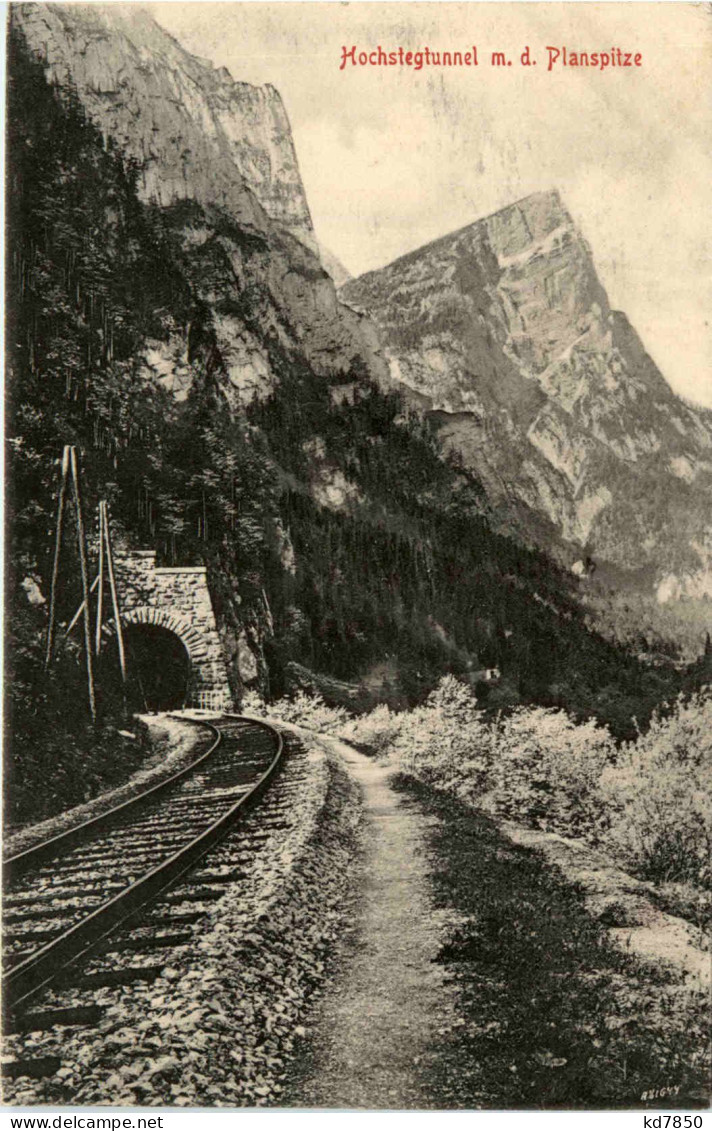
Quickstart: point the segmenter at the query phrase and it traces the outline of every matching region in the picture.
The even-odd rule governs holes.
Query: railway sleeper
[[[3,947],[17,947],[17,945],[37,943],[42,944],[58,936],[63,930],[67,929],[73,924],[74,920],[66,920],[62,925],[56,924],[53,929],[44,929],[28,932],[12,934],[8,932],[4,932],[3,937]]]
[[[87,908],[84,904],[72,905],[66,903],[59,905],[55,905],[37,910],[14,908],[6,910],[3,915],[3,922],[6,928],[21,923],[44,920],[54,920],[60,917],[69,915],[73,912],[81,912]]]
[[[106,953],[113,953],[121,951],[138,951],[165,948],[172,948],[184,945],[193,941],[193,931],[183,931],[163,934],[151,934],[143,936],[131,936],[117,937],[106,941]]]
[[[176,801],[170,803],[170,809],[171,815],[179,815],[189,811],[197,810],[209,807],[211,803],[203,799],[203,795],[202,792],[191,799]]]
[[[215,900],[223,897],[224,891],[219,889],[207,887],[194,888],[182,893],[177,891],[163,897],[163,902],[168,905]]]
[[[254,852],[244,852],[241,847],[234,843],[225,842],[211,854],[210,862],[212,867],[218,868],[223,867],[237,868],[248,867],[254,862],[255,858]]]
[[[258,757],[238,762],[225,762],[223,766],[214,766],[206,778],[208,784],[215,782],[221,777],[228,778],[235,782],[245,782],[250,778],[260,777],[267,768],[268,758]]]
[[[89,990],[127,986],[135,983],[146,982],[154,982],[163,973],[164,965],[160,964],[155,966],[117,968],[113,965],[90,973],[78,970],[67,969],[59,975],[54,985],[57,990],[64,989]]]
[[[204,787],[202,785],[200,790],[193,795],[167,796],[158,804],[138,817],[117,827],[117,831],[131,827],[139,827],[143,825],[150,824],[164,817],[169,819],[187,809],[200,808],[202,804],[202,792]]]
[[[210,801],[210,795],[217,789],[234,789],[235,792],[245,793],[258,780],[259,776],[251,774],[249,778],[237,777],[233,774],[218,774],[203,785],[200,790],[200,795],[201,801]]]
[[[65,904],[61,907],[42,907],[38,910],[34,910],[23,907],[11,907],[2,916],[2,929],[6,932],[19,924],[39,922],[43,920],[58,920],[62,915],[67,918],[74,912],[79,912],[84,909],[83,903],[76,907],[69,907]]]
[[[215,798],[211,798],[209,806],[187,809],[180,814],[171,814],[170,822],[157,821],[152,825],[140,830],[136,835],[143,835],[163,829],[167,829],[171,832],[184,829],[187,823],[195,824],[201,827],[206,827],[219,817],[223,811],[227,810],[233,802],[233,796],[221,795]]]
[[[240,871],[232,871],[223,873],[210,871],[197,873],[192,877],[196,882],[208,884],[228,884],[247,879],[247,873]]]
[[[2,1062],[1,1069],[2,1078],[11,1079],[17,1079],[23,1077],[34,1079],[41,1079],[56,1074],[62,1064],[61,1058],[54,1056],[45,1056],[32,1058],[16,1058]]]
[[[91,1025],[96,1025],[103,1017],[105,1012],[103,1007],[94,1005],[81,1005],[54,1009],[36,1010],[11,1014],[6,1018],[5,1027],[5,1033],[26,1033],[51,1029],[56,1026],[69,1027]]]
[[[182,806],[178,809],[171,805],[170,813],[165,814],[170,827],[179,827],[184,824],[186,820],[197,820],[210,819],[215,808],[215,802],[211,800],[201,804],[197,802],[190,805],[186,805]]]
[[[178,815],[172,813],[170,820],[163,820],[158,819],[135,830],[136,834],[141,836],[152,833],[158,830],[164,831],[170,833],[178,831],[185,828],[186,819],[204,821],[209,818],[208,814],[199,813],[196,806],[194,811],[188,810]]]
[[[72,856],[72,861],[76,863],[85,863],[100,859],[108,852],[114,852],[121,849],[129,840],[145,837],[150,834],[157,828],[166,828],[159,822],[151,827],[138,830],[130,829],[122,830],[122,835],[111,838],[106,838],[85,847]],[[165,831],[171,832],[175,830],[171,828]]]
[[[151,918],[151,924],[157,927],[165,927],[192,924],[197,922],[204,918],[205,913],[201,911],[186,912],[180,913],[162,913],[160,908],[155,908]]]
[[[94,861],[88,861],[77,873],[84,878],[100,881],[103,877],[108,880],[112,875],[121,877],[125,874],[128,865],[145,860],[155,860],[157,851],[163,850],[167,852],[175,850],[176,845],[188,843],[189,837],[185,836],[174,841],[159,841],[159,838],[154,838],[144,844],[126,844],[121,852],[115,851],[111,855],[105,854]]]
[[[128,836],[137,835],[147,830],[151,830],[157,826],[175,825],[182,818],[184,810],[176,811],[173,805],[165,802],[162,807],[138,820],[128,821],[109,832],[103,833],[79,846],[74,850],[77,855],[93,850],[99,845],[115,843],[124,839]],[[187,807],[188,810],[196,810],[202,807],[196,804]]]
[[[10,954],[3,954],[2,961],[2,966],[3,978],[16,966],[19,965],[34,954],[36,953],[36,948],[31,950],[17,951]]]
[[[205,783],[204,787],[211,788],[218,784],[228,784],[238,786],[243,788],[258,780],[261,775],[261,772],[256,772],[252,766],[242,767],[227,767],[210,775],[209,781]],[[265,767],[262,765],[257,769],[264,771]]]
[[[233,768],[222,773],[213,774],[207,784],[208,787],[222,781],[246,788],[257,782],[267,768],[263,761],[256,761],[249,764],[243,764],[238,768]]]
[[[143,847],[147,844],[164,843],[174,844],[183,842],[187,844],[190,840],[208,830],[213,823],[222,817],[224,813],[230,806],[220,808],[216,807],[209,820],[205,817],[198,820],[187,817],[180,825],[177,830],[164,838],[159,826],[151,835],[143,835],[139,847]],[[130,841],[126,847],[132,847]]]
[[[187,832],[184,837],[171,842],[159,841],[157,837],[143,845],[126,845],[122,854],[102,859],[106,860],[106,868],[103,872],[103,876],[124,876],[128,866],[133,867],[146,863],[156,863],[156,852],[171,853],[179,846],[189,843],[192,838]],[[102,877],[102,871],[97,865],[94,869],[88,865],[82,869],[82,874],[90,875],[100,881]]]
[[[11,893],[4,897],[5,908],[27,905],[50,903],[58,899],[82,899],[99,898],[96,888],[70,886],[47,889],[36,892],[29,890],[24,890],[20,893]],[[111,890],[117,890],[125,885],[121,883],[113,883],[107,881],[107,887]]]
[[[227,780],[225,783],[217,782],[210,785],[204,796],[217,802],[222,801],[238,800],[248,792],[252,784],[236,783]]]
[[[174,846],[157,844],[152,852],[142,850],[140,854],[129,854],[123,864],[123,875],[131,874],[136,879],[141,873],[139,869],[149,870],[177,852],[178,848]],[[187,847],[192,838],[188,836],[181,846]]]
[[[257,847],[262,847],[265,843],[271,839],[271,832],[267,832],[253,831],[244,829],[240,831],[240,840],[241,844],[246,844],[248,848]]]
[[[95,861],[106,859],[108,854],[112,857],[118,852],[122,852],[127,849],[140,848],[154,844],[160,839],[164,843],[171,844],[186,840],[186,829],[184,824],[181,832],[177,831],[171,835],[163,835],[162,827],[158,825],[155,832],[149,831],[135,837],[127,836],[121,841],[113,842],[77,858],[77,862],[83,865],[90,865]]]
[[[191,803],[178,807],[173,804],[166,804],[162,812],[156,812],[142,821],[124,827],[120,832],[124,834],[129,833],[140,833],[153,830],[157,827],[176,828],[185,820],[186,815],[200,814],[204,809],[212,809],[212,803],[201,804],[196,800]]]
[[[90,873],[101,866],[102,861],[106,861],[106,867],[114,868],[117,862],[125,862],[128,854],[145,855],[147,849],[152,849],[162,844],[166,848],[179,844],[186,843],[191,839],[192,830],[185,828],[182,836],[176,835],[164,838],[156,835],[134,840],[127,840],[124,844],[113,846],[108,850],[92,859],[88,858],[82,862],[81,873]]]
[[[42,893],[35,898],[28,897],[28,902],[49,903],[64,896],[66,891],[67,896],[81,900],[81,906],[88,906],[92,901],[104,902],[107,897],[118,893],[125,887],[126,859],[114,865],[107,861],[106,868],[85,868],[73,875],[65,878],[69,880],[74,879],[76,884],[82,883],[82,887],[59,889],[48,894]]]
[[[95,856],[84,858],[79,861],[68,862],[63,868],[63,878],[81,880],[93,879],[95,875],[99,877],[102,873],[107,876],[115,870],[117,862],[125,862],[127,845],[117,845],[104,849],[101,853],[97,852]]]

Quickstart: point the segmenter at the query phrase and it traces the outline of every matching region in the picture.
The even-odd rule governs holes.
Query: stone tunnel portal
[[[220,710],[232,710],[232,699],[222,647],[218,633],[204,566],[156,567],[154,551],[125,551],[116,557],[117,583],[121,601],[123,633],[127,638],[126,656],[127,680],[131,687],[130,694],[140,710],[171,710],[184,706]],[[115,634],[115,626],[108,624],[107,636]]]

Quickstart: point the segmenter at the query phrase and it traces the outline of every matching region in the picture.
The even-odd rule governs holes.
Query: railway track
[[[19,1034],[65,1025],[95,1025],[102,1016],[101,998],[106,988],[156,979],[177,948],[192,940],[192,932],[212,902],[222,897],[228,885],[241,880],[240,861],[255,853],[279,829],[290,801],[285,796],[260,822],[254,814],[244,844],[221,856],[220,844],[233,832],[238,836],[243,817],[256,808],[280,768],[284,751],[282,735],[268,724],[227,715],[209,727],[209,735],[193,763],[168,780],[107,813],[4,862],[3,949],[3,1023],[6,1034]],[[4,1066],[4,1075],[45,1075],[57,1069],[56,1065],[19,1059]]]

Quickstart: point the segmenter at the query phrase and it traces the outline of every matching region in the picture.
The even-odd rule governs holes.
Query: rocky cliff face
[[[376,320],[383,339],[392,383],[406,390],[411,400],[438,419],[441,437],[482,477],[493,500],[514,504],[552,523],[579,555],[583,549],[626,569],[640,571],[656,586],[660,601],[683,593],[712,595],[712,511],[712,414],[687,404],[673,394],[623,314],[611,310],[588,249],[556,192],[537,194],[345,285],[341,297]]]
[[[269,85],[258,87],[234,81],[226,69],[218,69],[188,53],[147,14],[131,4],[17,4],[12,11],[30,48],[43,63],[51,81],[74,88],[93,122],[139,164],[141,196],[164,205],[185,199],[219,205],[244,222],[258,221],[255,199],[268,215],[316,253],[316,243],[287,117],[279,92]]]
[[[265,340],[275,337],[286,350],[295,350],[324,375],[346,369],[359,351],[373,352],[373,333],[360,317],[338,303],[329,264],[323,266],[298,168],[290,127],[280,96],[272,86],[258,87],[232,80],[228,72],[190,55],[142,9],[129,4],[31,4],[14,5],[11,16],[31,53],[42,63],[48,80],[75,94],[93,124],[139,167],[138,192],[144,200],[173,210],[175,227],[181,230],[186,268],[196,292],[210,310],[228,399],[236,408],[271,393],[276,383]],[[190,327],[173,326],[168,318],[166,335],[149,342],[144,354],[145,371],[182,401],[191,389]]]

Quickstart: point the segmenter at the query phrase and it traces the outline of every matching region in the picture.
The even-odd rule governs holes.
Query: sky
[[[591,248],[596,267],[614,308],[624,310],[675,392],[712,408],[712,210],[709,206],[712,165],[712,15],[709,5],[678,3],[172,3],[147,4],[155,18],[190,51],[227,68],[236,80],[273,84],[281,92],[291,123],[299,164],[318,238],[355,275],[383,265],[409,251],[538,190],[556,188]],[[340,71],[342,47],[359,49],[478,50],[478,68],[347,67]],[[548,46],[593,52],[615,48],[642,55],[642,66],[601,70],[546,65]],[[491,52],[502,51],[514,61],[511,67],[492,67]],[[538,65],[525,67],[518,62],[526,45]]]

